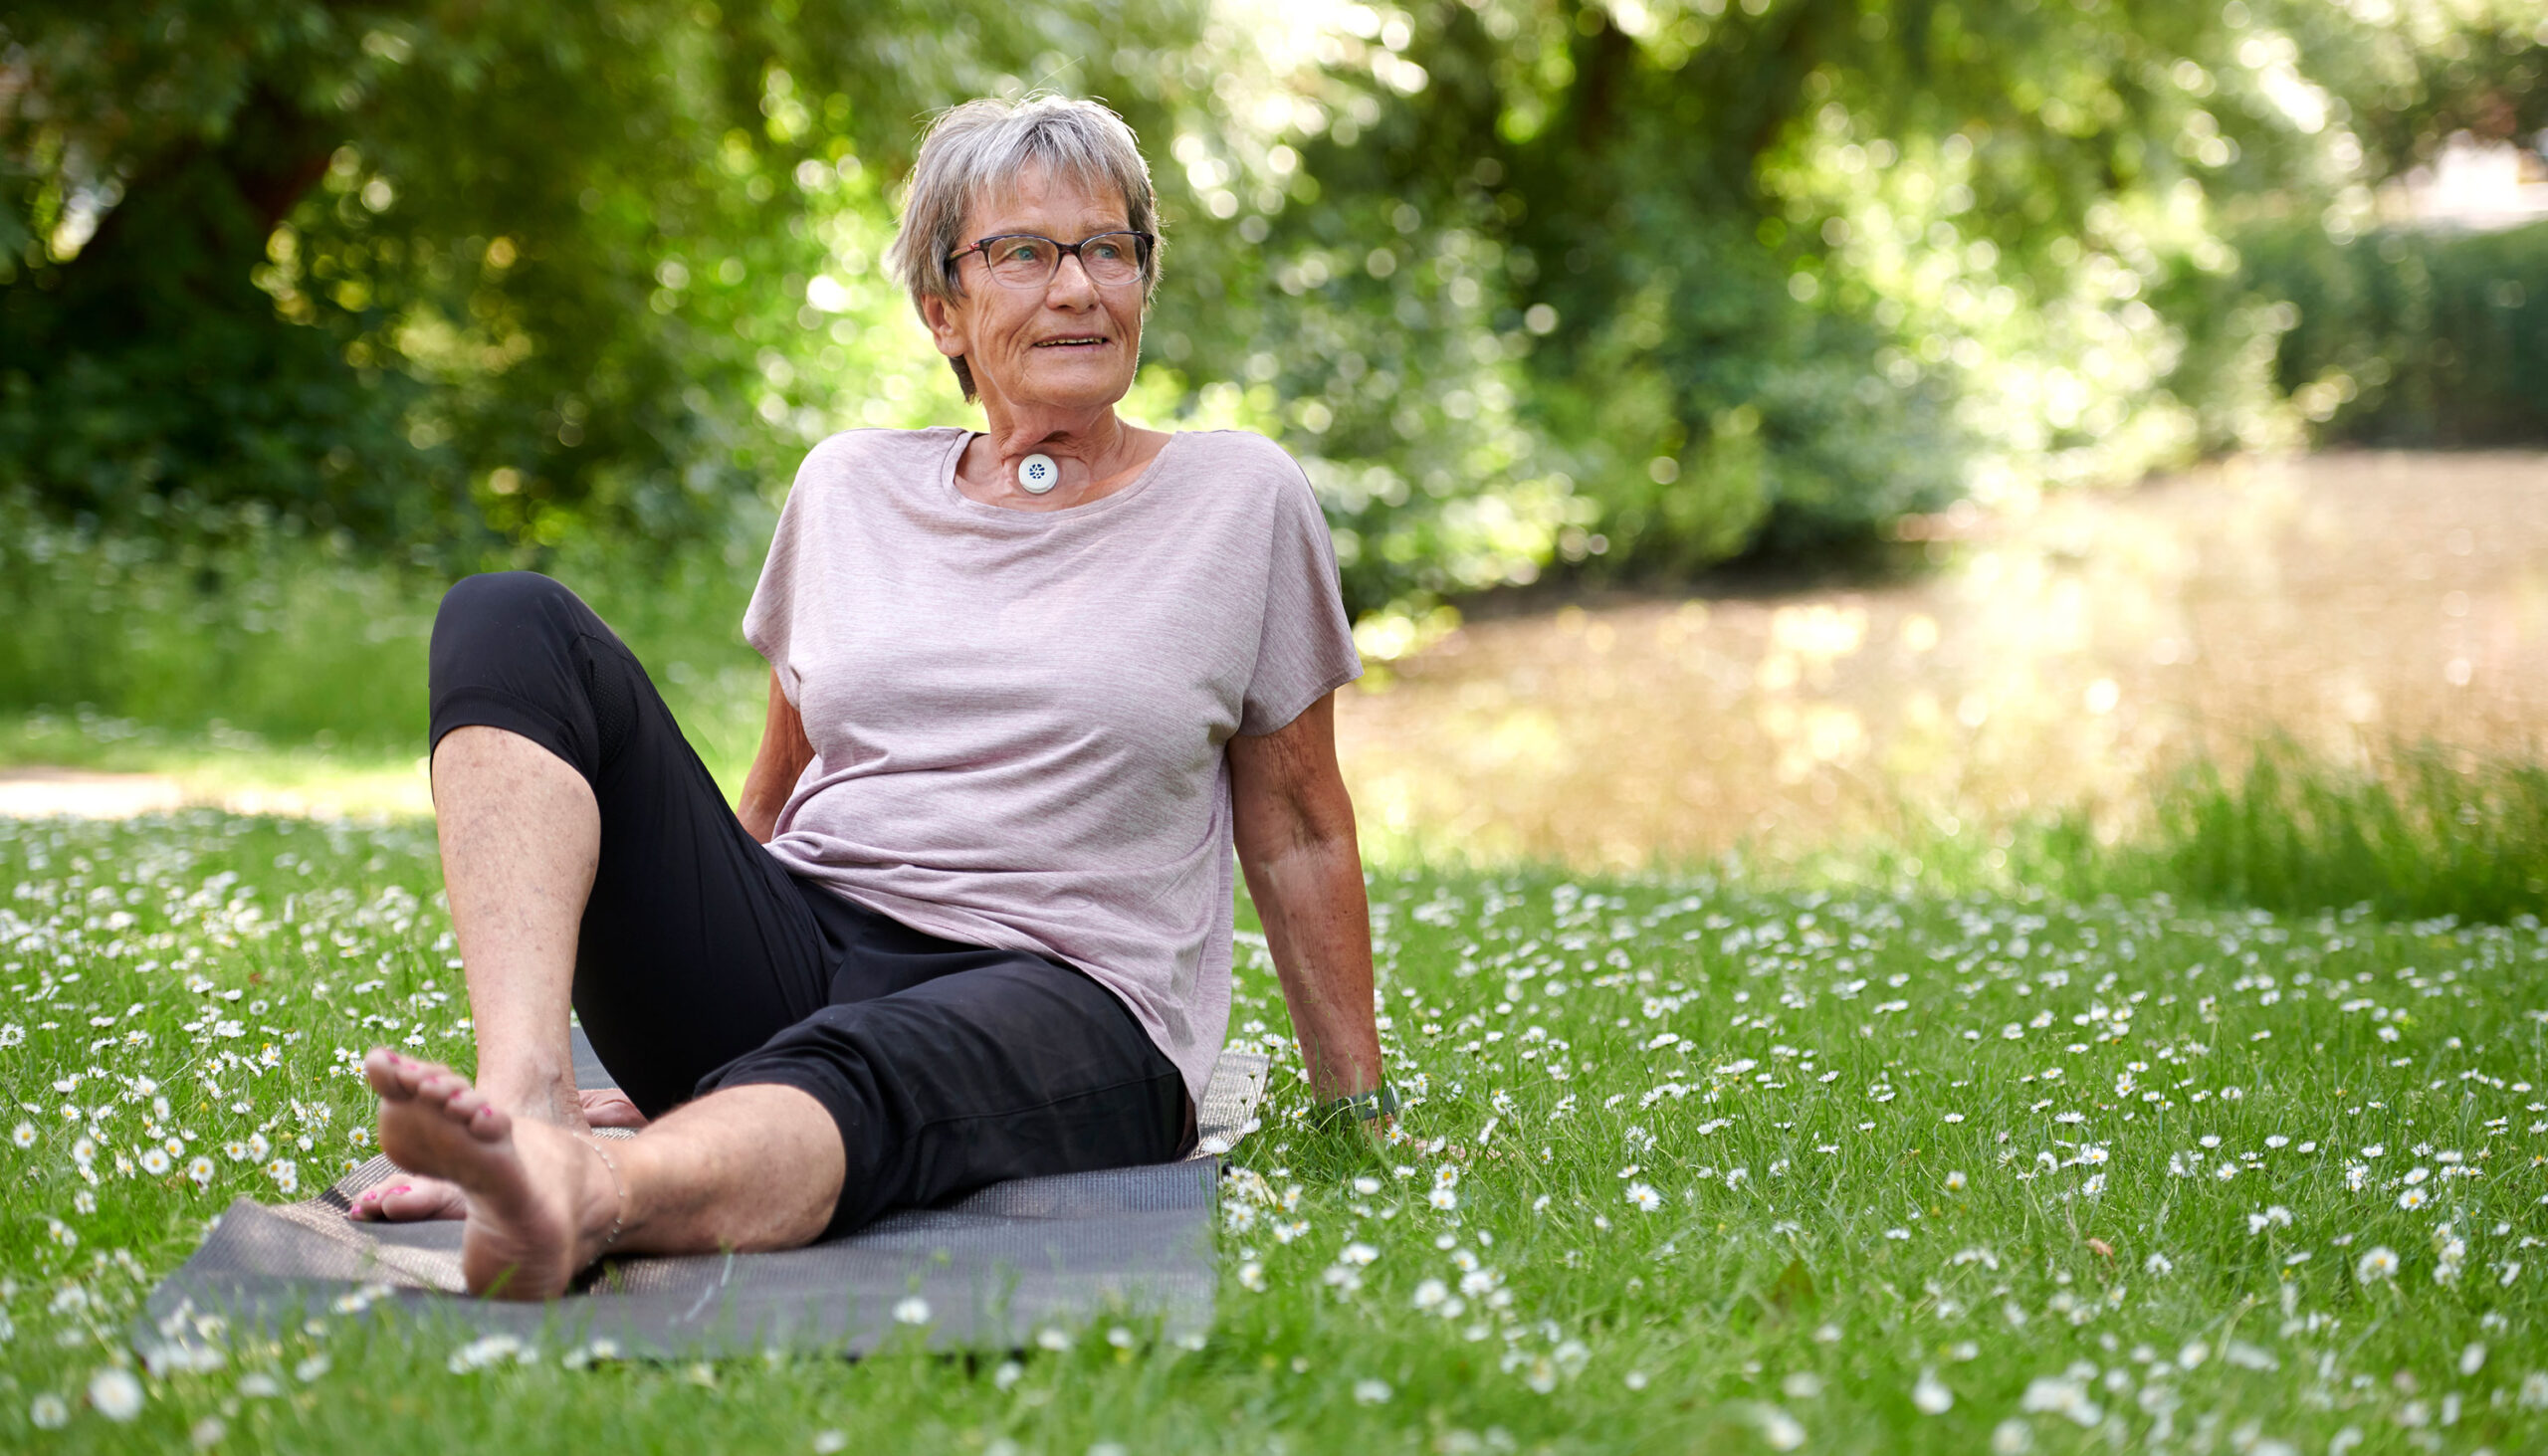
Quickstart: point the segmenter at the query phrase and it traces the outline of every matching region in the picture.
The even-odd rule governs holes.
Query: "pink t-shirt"
[[[1270,733],[1359,672],[1326,520],[1299,466],[1271,441],[1247,432],[1180,432],[1134,483],[1087,505],[1043,513],[988,506],[960,493],[955,471],[970,431],[851,431],[818,444],[798,472],[743,628],[800,715],[815,756],[796,783],[767,847],[783,866],[913,928],[968,943],[1051,954],[1078,966],[1126,1002],[1199,1101],[1227,1029],[1233,901],[1232,817],[1223,745],[1233,733]]]

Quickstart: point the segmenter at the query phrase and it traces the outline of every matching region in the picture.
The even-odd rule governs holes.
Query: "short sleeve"
[[[770,663],[790,704],[800,703],[798,675],[790,659],[800,580],[799,567],[813,523],[807,519],[817,511],[812,499],[818,492],[817,480],[829,473],[821,467],[827,456],[827,447],[818,446],[801,465],[780,513],[773,539],[743,621],[743,639]]]
[[[1253,672],[1244,695],[1238,733],[1257,736],[1281,729],[1329,692],[1361,676],[1362,667],[1341,593],[1339,569],[1328,524],[1306,478],[1286,456],[1272,520],[1263,618]]]

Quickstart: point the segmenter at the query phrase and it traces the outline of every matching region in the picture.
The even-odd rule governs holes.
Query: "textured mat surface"
[[[855,1234],[794,1252],[609,1260],[579,1292],[542,1306],[472,1300],[459,1278],[460,1223],[354,1224],[342,1216],[354,1195],[398,1173],[383,1157],[358,1166],[313,1200],[275,1207],[241,1199],[225,1212],[195,1253],[153,1293],[136,1328],[136,1343],[155,1365],[211,1360],[230,1332],[284,1329],[313,1316],[392,1309],[478,1334],[503,1334],[564,1347],[606,1341],[630,1357],[702,1356],[775,1349],[868,1351],[899,1329],[938,1348],[1013,1349],[1050,1325],[1071,1329],[1109,1313],[1158,1320],[1168,1338],[1199,1337],[1210,1323],[1214,1285],[1211,1227],[1219,1154],[1252,1129],[1268,1066],[1260,1054],[1224,1052],[1198,1113],[1199,1151],[1185,1162],[1013,1181],[981,1189],[942,1208],[901,1210]],[[577,1031],[578,1085],[614,1085]]]

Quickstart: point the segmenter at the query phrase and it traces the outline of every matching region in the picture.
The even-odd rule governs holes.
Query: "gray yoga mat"
[[[1264,1056],[1230,1050],[1221,1056],[1198,1113],[1199,1151],[1184,1162],[1010,1181],[984,1188],[941,1208],[901,1210],[852,1235],[790,1252],[611,1259],[579,1291],[542,1306],[479,1300],[466,1295],[459,1273],[460,1223],[353,1224],[342,1213],[359,1192],[399,1174],[384,1157],[371,1158],[313,1199],[276,1207],[239,1199],[221,1216],[194,1254],[153,1292],[135,1326],[135,1345],[156,1368],[216,1362],[230,1334],[287,1330],[310,1318],[393,1311],[464,1334],[512,1336],[552,1355],[597,1345],[628,1357],[703,1357],[776,1350],[866,1352],[897,1336],[938,1349],[1015,1349],[1054,1329],[1070,1335],[1104,1317],[1131,1319],[1175,1340],[1199,1339],[1210,1324],[1215,1283],[1211,1226],[1220,1154],[1252,1128],[1268,1070]],[[615,1086],[578,1029],[574,1037],[578,1086]]]

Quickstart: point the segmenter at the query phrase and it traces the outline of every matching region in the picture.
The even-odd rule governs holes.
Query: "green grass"
[[[1067,1348],[970,1360],[919,1354],[566,1367],[561,1348],[457,1373],[447,1330],[337,1318],[272,1343],[241,1340],[221,1369],[149,1376],[137,1420],[113,1424],[83,1395],[99,1372],[126,1361],[124,1322],[232,1196],[307,1192],[361,1154],[369,1104],[346,1061],[382,1038],[467,1064],[462,1001],[424,824],[262,821],[201,812],[121,825],[0,821],[0,1089],[30,1145],[0,1143],[0,1445],[13,1450],[173,1448],[194,1435],[233,1449],[815,1449],[826,1431],[862,1452],[1746,1450],[2324,1451],[2358,1431],[2366,1449],[2532,1450],[2547,1445],[2548,939],[2530,917],[2495,926],[2186,910],[2170,902],[1795,891],[1693,878],[1567,882],[1551,872],[1388,871],[1373,887],[1388,1042],[1410,1141],[1375,1153],[1313,1132],[1269,965],[1244,947],[1232,1036],[1272,1047],[1279,1070],[1263,1128],[1238,1147],[1224,1197],[1218,1322],[1199,1350],[1088,1329]],[[140,1166],[141,1149],[175,1138],[184,1151],[167,1174]],[[2357,1275],[2377,1249],[2395,1254],[2393,1277]]]
[[[355,555],[329,539],[287,533],[247,515],[211,534],[112,535],[52,523],[20,498],[0,499],[0,767],[28,764],[167,772],[204,800],[251,788],[296,790],[365,806],[411,801],[426,728],[426,644],[447,575]],[[2436,744],[2390,744],[2362,768],[2335,763],[2273,737],[2245,765],[2193,762],[2158,780],[2122,844],[2105,843],[2086,810],[1937,835],[1932,814],[1901,806],[1906,838],[1774,864],[1786,879],[1917,884],[1958,893],[2045,887],[2073,899],[2155,895],[2297,914],[2366,904],[2382,916],[2495,922],[2548,906],[2548,766],[2533,758],[2475,757]],[[628,543],[571,542],[537,564],[581,594],[636,651],[688,735],[730,794],[737,792],[760,736],[767,668],[739,636],[762,547],[749,526],[743,537],[691,545],[657,561]],[[1416,854],[1443,847],[1420,828],[1389,848]]]
[[[333,802],[343,813],[373,810],[422,813],[430,804],[420,744],[400,748],[329,742],[274,747],[259,735],[222,728],[202,733],[180,733],[103,715],[84,706],[67,715],[44,710],[18,715],[0,714],[0,771],[27,765],[100,773],[145,773],[174,780],[190,802],[219,803],[244,795],[271,806],[281,796],[303,803]]]
[[[2294,917],[2341,910],[2389,919],[2507,924],[2548,909],[2548,764],[2428,741],[2386,744],[2355,765],[2334,762],[2277,733],[2258,743],[2242,766],[2197,758],[2156,775],[2139,803],[2101,810],[2077,807],[1940,833],[1930,814],[1905,806],[1894,834],[1804,851],[1727,855],[1718,868],[1737,875],[1838,889],[1915,886],[1931,894],[2047,895],[2070,901],[2167,897],[2216,908],[2248,908]]]
[[[2478,755],[2432,743],[2392,745],[2363,767],[2337,766],[2311,754],[2286,737],[2260,743],[2244,766],[2232,772],[2209,761],[2187,765],[2153,786],[2146,825],[2119,846],[2100,846],[2081,814],[2013,835],[2012,877],[2072,895],[2170,893],[2213,904],[2251,906],[2288,914],[2361,906],[2389,919],[2452,918],[2497,924],[2548,907],[2548,767],[2534,761]]]
[[[0,766],[23,763],[189,773],[219,782],[261,773],[287,781],[406,766],[425,750],[428,649],[435,609],[453,574],[361,556],[336,540],[273,528],[251,513],[216,534],[118,535],[58,524],[4,492],[0,496]],[[640,655],[695,745],[722,779],[737,785],[758,740],[766,667],[741,639],[740,621],[756,577],[761,542],[695,543],[660,559],[640,548],[579,541],[533,563],[580,593]]]

